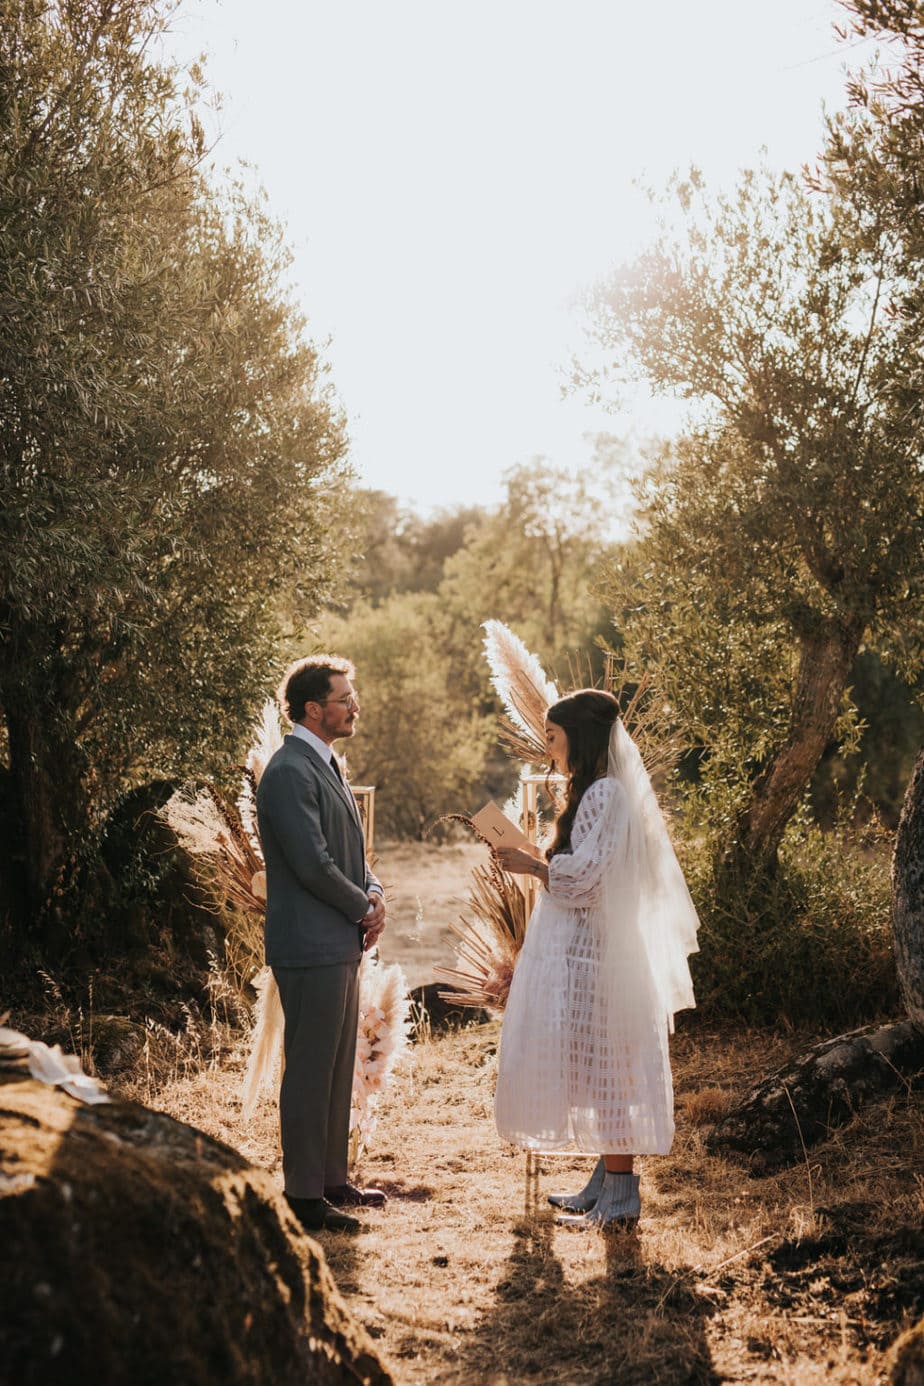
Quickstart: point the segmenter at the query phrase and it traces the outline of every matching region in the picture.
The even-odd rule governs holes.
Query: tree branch
[[[855,404],[866,363],[874,330],[884,276],[884,267],[881,259],[877,275],[877,282],[868,330],[865,339],[857,372],[849,402],[851,407]]]

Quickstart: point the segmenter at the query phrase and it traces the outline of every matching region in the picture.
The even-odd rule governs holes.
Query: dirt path
[[[433,980],[432,968],[436,964],[452,965],[454,954],[450,924],[456,922],[465,911],[472,868],[486,861],[487,850],[476,842],[440,846],[426,843],[385,843],[376,855],[376,871],[386,888],[388,904],[388,924],[380,945],[380,955],[384,963],[398,962],[404,969],[410,989]]]

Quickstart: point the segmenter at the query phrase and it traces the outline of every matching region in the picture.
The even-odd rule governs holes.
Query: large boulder
[[[888,1365],[889,1369],[888,1379],[892,1386],[924,1386],[924,1318],[900,1336],[892,1348]]]
[[[0,1072],[0,1246],[2,1253],[0,1304],[0,1385],[5,1386],[125,1386],[192,1386],[366,1382],[381,1386],[392,1381],[367,1335],[342,1301],[319,1246],[302,1233],[268,1175],[253,1168],[236,1152],[192,1128],[133,1103],[88,1106],[30,1079]]]

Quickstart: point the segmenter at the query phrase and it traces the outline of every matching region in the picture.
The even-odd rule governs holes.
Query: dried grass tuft
[[[712,1086],[688,1092],[683,1099],[684,1115],[695,1126],[715,1124],[731,1109],[733,1098],[729,1092],[717,1086]]]

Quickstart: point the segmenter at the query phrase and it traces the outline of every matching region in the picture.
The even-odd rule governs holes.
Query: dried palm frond
[[[259,891],[265,888],[264,864],[237,814],[213,785],[177,790],[162,808],[159,814],[173,831],[182,847],[194,857],[200,882],[219,902],[218,908],[227,903],[247,911],[263,914],[265,906]]]
[[[502,747],[515,759],[529,765],[538,765],[544,762],[547,754],[544,743],[530,733],[526,733],[505,717],[498,717],[498,739]]]
[[[623,722],[638,749],[647,773],[654,784],[668,776],[675,768],[685,743],[681,730],[676,725],[673,711],[658,695],[651,677],[646,671],[637,682],[629,678],[625,665],[612,650],[606,652],[605,684],[619,702]]]
[[[494,688],[505,707],[507,720],[502,726],[502,738],[509,747],[512,738],[516,741],[515,753],[534,764],[544,760],[545,716],[548,707],[558,699],[559,694],[555,684],[548,679],[539,661],[516,635],[500,621],[491,619],[483,623],[485,651]]]
[[[517,958],[525,936],[529,913],[529,901],[516,878],[502,871],[493,858],[489,865],[477,867],[473,870],[469,902],[471,916],[449,926],[458,939],[456,968],[434,967],[436,979],[447,983],[451,989],[439,992],[440,997],[461,1007],[485,1007],[501,1011],[505,1006]]]
[[[560,697],[556,683],[547,677],[537,657],[499,620],[485,621],[485,649],[495,690],[504,704],[507,715],[499,718],[499,742],[509,753],[525,764],[536,765],[545,762],[545,715],[548,707]],[[654,782],[674,769],[684,744],[682,735],[673,722],[674,714],[658,697],[649,673],[634,681],[614,650],[607,650],[603,685],[617,697],[623,722],[638,747],[649,776]],[[568,657],[568,684],[572,688],[593,686],[594,680],[589,657],[579,654]]]
[[[564,656],[565,676],[563,677],[560,667],[556,667],[553,671],[560,686],[573,690],[598,687],[600,683],[600,676],[595,672],[591,652],[586,649],[568,651]]]

